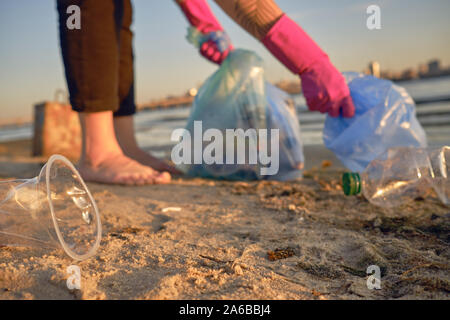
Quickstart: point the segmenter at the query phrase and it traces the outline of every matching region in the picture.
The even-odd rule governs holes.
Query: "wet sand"
[[[304,148],[307,160],[305,178],[292,182],[222,182],[198,179],[177,179],[170,185],[127,187],[87,183],[100,209],[103,226],[103,238],[97,256],[82,262],[74,262],[60,250],[53,250],[19,247],[0,247],[0,299],[448,299],[450,288],[450,208],[443,206],[431,190],[425,196],[394,210],[386,210],[373,206],[360,196],[344,197],[340,184],[340,176],[344,170],[330,152],[318,146]],[[29,157],[29,140],[0,144],[0,178],[16,177],[25,178],[35,176],[46,159]],[[81,268],[81,290],[68,290],[66,268],[73,263]],[[371,265],[379,266],[382,274],[380,290],[368,290],[366,268]],[[168,207],[180,207],[180,211],[166,211]]]

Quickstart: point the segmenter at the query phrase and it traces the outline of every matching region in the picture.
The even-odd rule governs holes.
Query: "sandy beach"
[[[97,256],[82,262],[74,262],[62,251],[23,247],[0,247],[0,299],[448,299],[450,288],[450,210],[439,202],[432,189],[425,196],[394,210],[387,210],[370,205],[362,196],[344,197],[339,179],[344,170],[327,150],[318,146],[305,148],[307,165],[303,180],[291,182],[221,182],[208,180],[177,178],[172,184],[137,187],[112,186],[93,183],[87,183],[100,209],[103,227],[103,238]],[[46,159],[29,157],[30,140],[0,143],[0,179],[34,177]],[[81,268],[81,290],[68,290],[66,268],[74,263]],[[371,265],[379,266],[382,274],[380,290],[368,290],[366,268]]]

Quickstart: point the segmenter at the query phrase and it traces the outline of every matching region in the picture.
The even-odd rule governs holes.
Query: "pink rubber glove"
[[[185,0],[178,3],[190,24],[203,34],[205,35],[214,33],[218,31],[224,32],[222,27],[213,14],[210,8],[205,0]],[[224,48],[218,44],[218,37],[212,36],[210,40],[206,41],[201,45],[200,50],[201,55],[210,61],[220,65],[227,56],[234,48],[231,42]]]
[[[299,75],[301,79],[302,89],[310,110],[326,113],[333,117],[337,117],[341,114],[345,117],[352,117],[355,111],[348,87],[342,74],[333,66],[326,53],[322,51],[318,45],[293,21],[287,15],[283,15],[269,31],[262,41],[268,50],[281,62],[294,73]]]

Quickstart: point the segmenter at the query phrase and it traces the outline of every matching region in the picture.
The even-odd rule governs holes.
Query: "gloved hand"
[[[333,117],[338,117],[342,111],[343,117],[352,117],[355,111],[352,99],[347,85],[342,75],[332,64],[327,56],[308,66],[307,70],[300,74],[302,90],[308,106],[311,111],[318,111],[322,113],[327,113]]]
[[[294,73],[299,75],[301,79],[303,92],[310,110],[318,111],[326,113],[335,118],[341,114],[345,117],[352,117],[355,111],[348,87],[342,74],[333,66],[326,53],[322,51],[318,45],[293,21],[287,15],[283,15],[274,25],[262,40],[267,49],[281,62]]]
[[[202,34],[204,35],[204,39],[200,44],[199,48],[201,55],[213,63],[220,64],[234,48],[225,32],[220,24],[214,16],[205,0],[179,0],[177,2],[191,25]]]

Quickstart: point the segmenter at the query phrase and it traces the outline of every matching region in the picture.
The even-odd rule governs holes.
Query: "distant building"
[[[403,71],[401,77],[402,80],[408,80],[412,79],[417,78],[418,75],[416,70],[412,68],[410,68],[408,69]]]
[[[427,64],[420,64],[418,68],[418,72],[421,77],[427,74],[428,74],[429,71],[428,66]]]
[[[370,74],[374,76],[379,78],[380,76],[380,66],[379,62],[375,61],[371,61],[373,62],[370,62],[368,67],[369,69]]]
[[[391,70],[384,70],[380,72],[380,77],[386,79],[394,79],[395,77],[395,73]]]
[[[441,70],[440,63],[440,61],[436,59],[429,61],[428,66],[428,74],[431,75],[431,76],[440,74]]]

